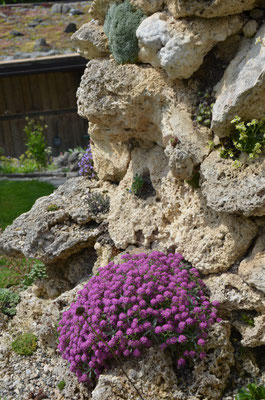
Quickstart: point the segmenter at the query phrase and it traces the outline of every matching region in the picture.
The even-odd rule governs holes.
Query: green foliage
[[[242,321],[246,323],[248,325],[252,327],[254,327],[255,326],[254,319],[251,315],[249,315],[246,313],[242,313],[241,317]]]
[[[242,152],[248,155],[249,159],[254,159],[259,157],[265,147],[265,119],[261,120],[254,119],[247,123],[241,120],[240,116],[236,116],[231,122],[234,126],[234,131],[230,137],[222,140],[223,147],[220,152],[220,156],[223,158],[229,158],[238,159],[238,158]]]
[[[200,174],[197,170],[197,172],[194,172],[194,173],[191,178],[192,179],[186,180],[187,183],[195,189],[199,188],[200,186],[199,182],[200,178]]]
[[[31,355],[36,351],[37,347],[37,338],[34,334],[30,333],[26,333],[19,335],[16,340],[12,342],[11,346],[13,351],[20,355],[30,356]]]
[[[37,279],[42,279],[47,277],[45,265],[41,261],[33,259],[27,258],[20,258],[8,257],[4,259],[3,267],[0,263],[0,287],[6,288],[15,285],[23,289],[25,289],[32,285]]]
[[[47,207],[47,211],[50,212],[59,210],[61,208],[57,205],[55,204],[51,204]]]
[[[130,192],[135,194],[136,196],[142,188],[144,184],[144,178],[141,176],[137,174],[135,174],[131,187],[129,191]]]
[[[265,387],[261,385],[262,386],[259,386],[253,383],[250,384],[246,387],[248,388],[241,388],[236,396],[235,400],[258,400],[265,399]]]
[[[104,214],[108,212],[110,204],[109,197],[98,192],[94,192],[89,194],[87,199],[89,211],[94,215],[100,214]]]
[[[2,313],[10,317],[13,317],[16,313],[16,306],[20,301],[20,297],[18,294],[14,293],[8,289],[4,288],[0,288],[0,309]]]
[[[24,129],[26,136],[26,144],[29,153],[36,163],[38,170],[40,170],[47,167],[49,158],[49,150],[47,147],[47,143],[44,134],[44,129],[48,128],[43,122],[43,117],[38,120],[31,119],[27,117],[26,119],[27,123]]]
[[[48,183],[44,182],[39,182],[35,180],[29,181],[7,181],[0,181],[0,228],[4,229],[8,225],[12,223],[14,219],[18,217],[21,214],[26,212],[30,210],[32,206],[39,197],[45,196],[51,194],[54,190],[54,186]]]
[[[66,384],[64,380],[60,381],[57,385],[58,389],[61,391],[63,390]]]
[[[133,63],[137,60],[139,50],[137,37],[136,36],[136,31],[145,16],[141,11],[136,9],[126,0],[124,3],[111,5],[107,13],[104,24],[104,31],[108,37],[110,50],[115,60],[121,64],[130,62]]]
[[[201,124],[210,128],[212,116],[212,109],[214,105],[214,98],[207,92],[205,93],[199,92],[200,100],[196,110],[196,121]]]
[[[22,282],[23,288],[25,289],[33,284],[36,280],[41,279],[47,278],[46,268],[44,264],[41,261],[37,260],[33,260],[33,263],[31,268],[29,272],[25,274],[23,279]]]

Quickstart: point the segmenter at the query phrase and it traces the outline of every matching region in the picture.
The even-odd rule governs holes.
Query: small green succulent
[[[66,382],[64,380],[60,381],[57,385],[58,389],[61,391],[65,388]]]
[[[20,301],[20,296],[17,294],[5,288],[1,288],[0,291],[0,311],[4,314],[10,317],[13,317],[16,313],[16,306]]]
[[[37,347],[37,338],[34,334],[30,333],[26,333],[19,335],[16,340],[12,342],[11,346],[13,351],[20,355],[30,356],[31,355],[36,351]]]
[[[212,115],[212,111],[214,104],[214,98],[207,92],[205,93],[199,92],[199,95],[201,98],[196,110],[196,121],[202,125],[207,126],[205,127],[210,127],[211,123]]]
[[[55,204],[51,204],[47,207],[47,211],[50,212],[56,211],[60,209],[61,208],[57,205]]]
[[[254,119],[249,122],[243,122],[240,116],[236,116],[230,123],[234,125],[234,131],[231,136],[223,139],[222,142],[223,146],[220,152],[220,156],[223,158],[229,158],[238,159],[241,153],[244,153],[248,155],[249,159],[253,159],[258,158],[265,148],[265,119],[260,120]]]
[[[128,191],[137,195],[142,188],[144,184],[144,178],[136,173],[134,177],[133,176],[133,181],[131,187]]]

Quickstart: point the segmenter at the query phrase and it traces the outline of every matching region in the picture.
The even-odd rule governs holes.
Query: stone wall
[[[89,60],[77,93],[79,114],[88,120],[94,162],[99,181],[90,181],[85,178],[77,178],[68,181],[49,197],[38,200],[30,212],[19,217],[0,237],[0,250],[9,254],[39,258],[47,264],[50,278],[35,287],[35,295],[53,299],[65,291],[71,289],[87,276],[89,260],[94,272],[121,252],[160,250],[166,252],[178,251],[201,272],[209,289],[211,299],[220,301],[220,313],[225,321],[212,332],[209,344],[209,355],[195,367],[191,374],[189,384],[182,385],[179,377],[174,381],[170,364],[163,355],[149,357],[137,376],[137,366],[126,364],[125,368],[138,380],[145,383],[145,370],[152,388],[145,392],[145,399],[232,399],[233,391],[249,380],[265,381],[265,365],[255,355],[265,349],[265,154],[252,160],[240,155],[240,166],[236,168],[233,160],[220,158],[219,142],[231,135],[231,120],[237,115],[245,121],[265,118],[265,5],[254,0],[202,0],[129,0],[147,15],[136,31],[139,46],[138,63],[118,65],[109,52],[103,26],[105,17],[112,0],[94,0],[91,7],[92,20],[73,35],[73,39],[82,55]],[[136,399],[116,369],[101,377],[91,399],[115,399],[115,390],[121,393],[125,390],[128,399]],[[200,91],[214,99],[211,127],[199,124],[196,119],[201,96]],[[110,204],[105,213],[94,214],[88,206],[88,199],[94,192],[109,196]],[[169,370],[162,389],[150,372],[156,364],[166,363]],[[130,191],[136,176],[143,177],[145,184],[144,193],[138,195]],[[56,203],[59,209],[49,213],[48,205]],[[248,325],[245,315],[253,322]],[[162,374],[157,366],[157,375]]]

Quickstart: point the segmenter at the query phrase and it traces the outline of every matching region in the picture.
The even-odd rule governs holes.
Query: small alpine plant
[[[78,164],[79,170],[79,175],[86,176],[90,178],[95,178],[96,176],[93,165],[93,158],[90,145],[89,144],[84,154]]]
[[[204,358],[206,354],[203,350],[210,326],[220,320],[217,316],[217,310],[218,302],[209,302],[205,292],[205,285],[199,277],[199,272],[183,260],[183,256],[179,253],[166,255],[161,252],[153,252],[148,255],[144,253],[133,255],[126,254],[122,256],[122,262],[119,266],[112,262],[100,269],[97,276],[93,276],[80,292],[77,301],[71,305],[69,310],[64,312],[58,328],[59,334],[59,348],[63,358],[69,361],[71,371],[76,374],[80,382],[93,384],[104,370],[110,368],[115,358],[140,357],[146,348],[157,345],[163,350],[168,349],[176,354],[178,367],[183,367],[188,359]]]

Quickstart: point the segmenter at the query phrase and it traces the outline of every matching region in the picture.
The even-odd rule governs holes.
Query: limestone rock
[[[38,199],[30,211],[20,216],[14,221],[12,225],[8,226],[0,238],[0,251],[12,255],[17,255],[22,254],[28,257],[37,258],[48,264],[56,261],[60,259],[66,259],[73,254],[80,252],[83,248],[93,247],[96,239],[103,230],[100,225],[104,217],[99,215],[93,216],[89,211],[87,200],[88,194],[98,186],[97,182],[91,182],[87,179],[81,177],[68,180],[53,193],[49,196]],[[55,205],[59,208],[55,211],[49,211],[49,205]]]
[[[108,141],[101,141],[94,138],[91,147],[93,158],[94,167],[98,175],[99,179],[112,181],[115,182],[119,182],[124,176],[126,172],[130,159],[130,152],[127,145],[122,143],[112,143]]]
[[[265,235],[263,231],[263,234],[259,237],[255,246],[250,256],[242,261],[239,266],[238,272],[241,278],[249,285],[255,288],[265,294]]]
[[[226,387],[226,383],[230,373],[230,369],[234,362],[233,348],[230,342],[230,324],[226,321],[222,321],[222,323],[215,324],[211,327],[205,348],[207,356],[200,362],[196,362],[193,374],[193,382],[191,383],[190,390],[192,393],[196,393],[197,398],[202,398],[208,400],[217,400],[221,399],[224,388]]]
[[[131,160],[127,173],[110,200],[110,211],[108,219],[109,225],[109,233],[116,247],[125,249],[130,245],[135,245],[156,250],[166,251],[172,248],[182,253],[184,257],[205,274],[226,270],[240,257],[244,255],[257,231],[256,225],[243,217],[221,215],[208,208],[199,190],[195,191],[187,184],[174,179],[169,171],[163,149],[158,146],[149,151],[137,148],[132,151]],[[140,175],[147,172],[150,174],[152,184],[156,192],[156,197],[149,197],[143,201],[133,194],[128,192],[130,188],[136,173]]]
[[[263,41],[265,38],[265,24],[263,24],[253,39],[244,39],[236,56],[229,65],[226,70],[222,79],[215,89],[217,99],[213,109],[212,128],[215,134],[221,137],[228,136],[231,130],[231,120],[238,114],[244,121],[248,121],[254,118],[261,119],[265,117],[265,89],[265,47]],[[259,37],[262,41],[258,43],[255,42]]]
[[[210,131],[206,127],[194,125],[189,113],[184,110],[179,110],[176,108],[171,112],[170,123],[173,128],[174,126],[174,137],[169,138],[165,153],[169,160],[169,166],[174,177],[181,179],[190,179],[193,174],[194,167],[200,164],[209,152]]]
[[[226,273],[219,276],[210,277],[204,280],[211,293],[211,300],[216,300],[220,302],[220,310],[226,313],[236,313],[232,320],[232,325],[241,333],[242,337],[241,341],[242,345],[251,347],[260,346],[265,344],[265,336],[264,329],[265,319],[264,315],[265,309],[265,295],[253,289],[244,282],[240,276],[230,273]],[[239,317],[241,312],[253,312],[254,309],[257,315],[253,319],[254,327],[247,324]]]
[[[221,158],[218,151],[211,153],[204,161],[201,165],[201,184],[202,192],[206,199],[207,205],[217,212],[233,213],[242,214],[246,216],[260,216],[265,215],[265,157],[262,156],[255,160],[243,165],[239,168],[235,168],[232,160],[228,160]]]
[[[229,36],[238,32],[242,26],[242,22],[239,16],[235,16],[227,18],[211,19],[205,19],[195,18],[191,20],[180,19],[176,20],[165,13],[156,13],[151,16],[143,20],[136,32],[140,49],[139,58],[143,63],[149,63],[155,67],[161,67],[166,71],[170,79],[187,79],[197,70],[203,62],[204,57],[218,42],[222,42]]]
[[[131,359],[123,363],[123,367],[130,378],[142,395],[145,400],[163,399],[168,400],[173,399],[179,399],[178,394],[181,394],[177,388],[175,375],[170,358],[164,353],[156,349],[152,348],[146,351],[146,355],[139,360]],[[139,397],[130,383],[124,375],[120,368],[116,367],[107,372],[100,375],[97,386],[92,393],[92,400],[107,400],[116,398],[118,394],[126,397],[127,400],[134,400]]]
[[[119,0],[93,0],[93,1],[90,7],[89,12],[90,17],[97,20],[103,25],[104,23],[105,16],[107,13],[108,9],[111,5],[112,4],[116,3],[117,4],[123,1]]]
[[[51,13],[61,13],[65,14],[72,8],[68,5],[70,4],[59,3],[55,3],[51,8]]]
[[[191,108],[191,103],[194,95],[179,80],[174,84],[167,79],[166,74],[149,66],[127,65],[118,65],[112,60],[102,60],[90,60],[81,81],[80,87],[77,92],[78,102],[78,114],[90,121],[89,130],[92,140],[114,142],[126,142],[132,138],[145,143],[149,142],[149,148],[155,142],[162,145],[165,138],[174,137],[176,129],[185,130],[185,125],[173,126],[170,120],[172,114],[171,110],[188,113]]]
[[[99,25],[97,21],[93,20],[81,26],[81,28],[73,34],[71,38],[75,47],[76,47],[79,54],[88,59],[98,58],[105,57],[109,53],[108,46],[108,40],[103,30],[102,26]]]
[[[220,302],[220,308],[227,311],[240,310],[255,310],[260,313],[264,312],[265,308],[265,297],[263,294],[256,291],[250,287],[243,281],[241,277],[236,274],[229,273],[225,273],[218,276],[210,277],[205,279],[205,282],[211,293],[211,300],[216,300]]]
[[[243,30],[244,36],[248,38],[252,38],[256,33],[258,29],[258,24],[256,20],[250,20],[244,25]]]
[[[226,16],[240,13],[244,11],[249,10],[253,8],[257,2],[256,0],[233,0],[232,2],[229,0],[212,0],[209,4],[208,0],[165,0],[169,10],[175,18],[185,17],[190,16],[197,16],[207,18]]]
[[[254,318],[254,326],[249,326],[241,322],[236,321],[234,324],[235,328],[239,331],[242,336],[241,342],[242,346],[251,347],[264,346],[265,344],[265,316],[263,312],[263,315],[258,315],[258,316]]]
[[[149,15],[162,10],[165,2],[163,1],[165,0],[148,0],[150,1],[142,0],[129,0],[131,4],[137,8],[142,10],[144,14]]]
[[[230,368],[234,361],[233,350],[229,340],[230,332],[230,328],[228,322],[223,322],[220,324],[216,324],[211,328],[207,340],[206,351],[210,351],[205,359],[201,361],[197,361],[194,368],[191,373],[190,381],[180,388],[178,381],[179,381],[178,372],[173,372],[172,361],[167,354],[155,348],[148,349],[144,356],[139,360],[129,360],[123,363],[123,367],[138,389],[141,393],[145,400],[163,399],[168,400],[194,400],[202,398],[206,400],[219,400],[226,384],[226,381],[229,375]],[[92,393],[92,400],[102,400],[115,398],[116,393],[126,393],[126,399],[134,400],[137,396],[134,390],[119,368],[115,367],[108,372],[102,374],[99,378],[98,384]]]

